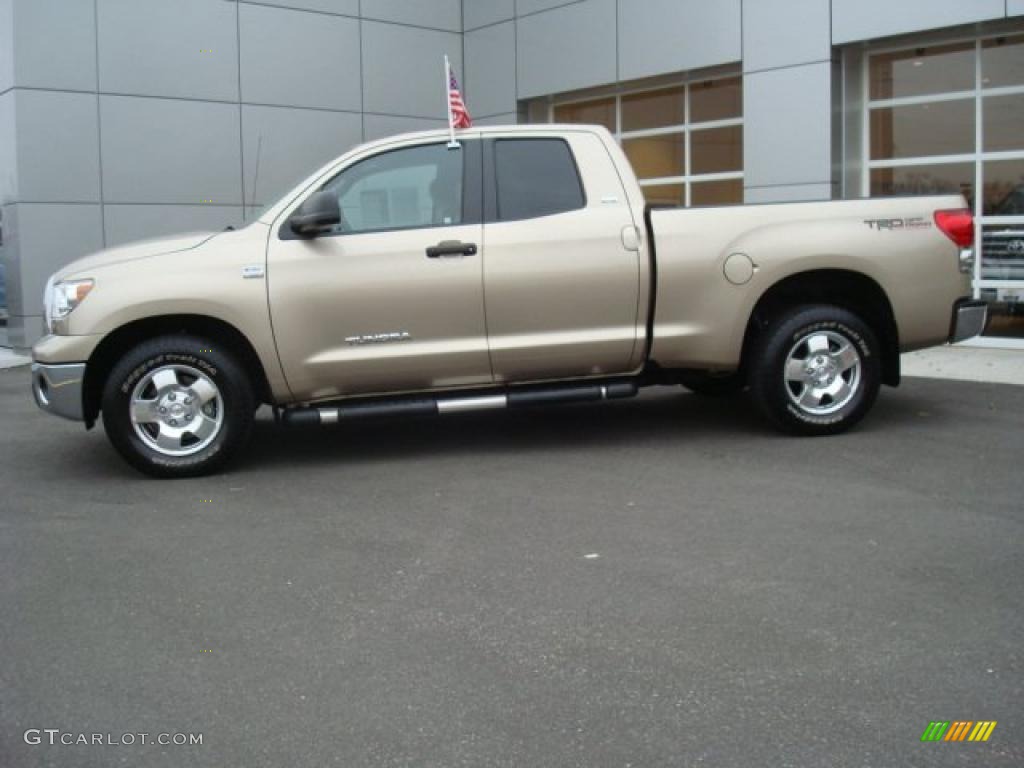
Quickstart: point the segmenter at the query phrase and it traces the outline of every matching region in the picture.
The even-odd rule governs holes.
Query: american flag
[[[472,120],[464,101],[460,91],[459,86],[453,71],[449,68],[449,100],[451,120],[452,127],[458,129],[467,129],[472,127]]]

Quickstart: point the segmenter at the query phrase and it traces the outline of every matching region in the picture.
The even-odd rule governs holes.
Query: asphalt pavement
[[[849,435],[817,439],[785,438],[766,429],[745,400],[708,400],[665,387],[616,403],[283,431],[263,417],[244,456],[223,475],[187,481],[147,480],[123,464],[101,434],[39,413],[29,397],[27,370],[0,370],[0,767],[26,766],[418,766],[1019,766],[1024,764],[1024,579],[1023,386],[907,379],[899,390],[885,389],[869,420]],[[926,726],[936,720],[998,721],[988,743],[920,742]],[[201,734],[202,745],[140,744],[140,734]],[[96,734],[112,744],[60,744]]]

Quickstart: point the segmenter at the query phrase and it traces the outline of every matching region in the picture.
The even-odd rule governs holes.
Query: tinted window
[[[540,217],[581,208],[584,204],[584,196],[577,170],[570,149],[565,141],[558,139],[520,139],[510,140],[498,139],[494,145],[494,157],[497,188],[497,220],[504,221]]]
[[[343,221],[337,232],[356,233],[382,230],[459,225],[462,221],[463,151],[449,151],[443,143],[401,149],[376,155],[349,167],[325,185],[324,190],[337,194]]]

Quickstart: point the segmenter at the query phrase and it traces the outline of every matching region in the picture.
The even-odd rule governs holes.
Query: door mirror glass
[[[331,229],[341,223],[341,215],[337,197],[331,192],[322,191],[314,194],[301,204],[290,219],[290,227],[296,234],[311,237]]]

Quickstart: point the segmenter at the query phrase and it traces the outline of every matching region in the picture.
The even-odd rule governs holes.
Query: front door
[[[355,161],[318,189],[337,193],[343,222],[315,239],[293,236],[286,222],[278,222],[271,236],[268,257],[269,302],[275,338],[286,379],[296,400],[311,401],[341,396],[487,384],[492,382],[486,339],[482,283],[482,242],[479,141],[468,140],[458,149],[450,149],[443,143],[408,145]]]

